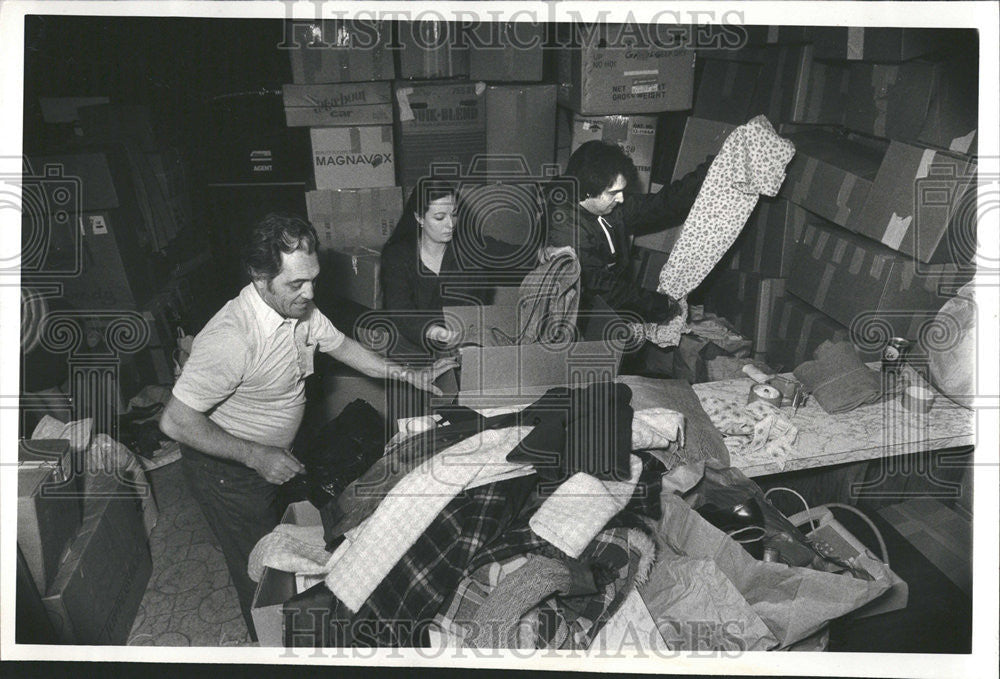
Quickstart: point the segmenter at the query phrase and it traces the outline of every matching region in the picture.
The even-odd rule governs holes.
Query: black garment
[[[540,478],[559,484],[578,472],[584,472],[599,479],[624,481],[629,479],[633,410],[630,405],[631,391],[627,385],[599,381],[580,388],[552,388],[537,401],[517,414],[519,423],[535,427],[507,456],[507,461],[533,464]]]
[[[250,553],[259,540],[273,530],[280,520],[276,486],[268,482],[255,471],[240,464],[207,455],[181,444],[183,474],[223,552],[227,566],[236,589],[241,609],[252,640],[257,640],[251,614],[252,601],[257,585],[248,577],[247,568]]]
[[[391,241],[382,249],[381,278],[385,315],[407,343],[406,350],[416,349],[429,357],[435,350],[424,337],[427,326],[443,323],[442,307],[448,305],[488,304],[492,302],[492,289],[498,283],[514,286],[535,266],[537,254],[536,249],[508,244],[488,237],[474,243],[456,233],[455,240],[449,243],[442,260],[440,274],[435,274],[420,261],[418,241],[414,239]]]
[[[631,270],[631,240],[633,236],[656,231],[682,224],[690,211],[713,158],[709,158],[690,173],[654,194],[628,194],[623,203],[603,217],[610,226],[609,233],[614,245],[613,253],[598,218],[575,202],[566,202],[565,182],[573,180],[562,177],[553,181],[545,192],[547,241],[550,246],[574,246],[580,261],[584,299],[599,295],[615,310],[639,313],[647,322],[661,322],[667,320],[680,311],[675,302],[666,296],[642,289],[635,283]]]
[[[295,446],[293,453],[306,469],[306,473],[291,480],[281,488],[292,493],[291,488],[300,489],[313,505],[321,509],[382,457],[387,437],[385,421],[373,407],[361,398],[350,403],[334,418],[325,424],[305,442]]]

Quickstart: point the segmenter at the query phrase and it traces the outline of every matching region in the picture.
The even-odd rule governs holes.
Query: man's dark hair
[[[587,198],[599,195],[613,184],[618,175],[622,175],[627,183],[633,183],[636,171],[634,164],[622,148],[616,144],[597,140],[591,140],[581,145],[570,157],[566,165],[565,175],[578,180],[581,197]]]
[[[316,252],[318,241],[317,232],[309,222],[294,214],[280,213],[269,213],[256,223],[243,254],[244,267],[251,279],[263,278],[270,281],[281,271],[281,253],[289,254],[297,250],[302,250],[308,254]]]

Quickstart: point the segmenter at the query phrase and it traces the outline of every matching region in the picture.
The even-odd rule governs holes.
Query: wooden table
[[[791,421],[799,430],[793,455],[773,457],[762,451],[752,455],[732,455],[731,463],[750,477],[930,451],[972,445],[975,439],[974,412],[960,406],[938,393],[931,410],[925,414],[907,411],[896,397],[839,414],[827,414],[812,397],[797,413]],[[752,382],[748,377],[692,385],[694,390],[703,401],[708,395],[744,404]],[[791,407],[782,407],[782,412],[791,415]],[[919,381],[914,372],[910,377]]]

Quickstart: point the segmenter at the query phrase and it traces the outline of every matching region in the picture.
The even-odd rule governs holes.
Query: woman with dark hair
[[[382,250],[381,279],[385,309],[390,313],[389,318],[404,339],[429,356],[454,345],[457,335],[445,327],[442,309],[445,305],[487,304],[492,301],[493,287],[499,284],[517,286],[524,275],[534,268],[540,257],[537,243],[513,245],[479,234],[466,211],[461,209],[457,183],[447,180],[425,177],[411,193],[399,223]]]

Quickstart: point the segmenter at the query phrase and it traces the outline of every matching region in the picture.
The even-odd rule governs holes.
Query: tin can
[[[780,557],[778,550],[772,547],[766,547],[763,552],[762,560],[766,562],[778,562]]]
[[[888,340],[882,352],[881,367],[882,371],[889,373],[898,373],[905,359],[905,356],[911,346],[911,342],[905,338],[897,337],[893,337]]]

